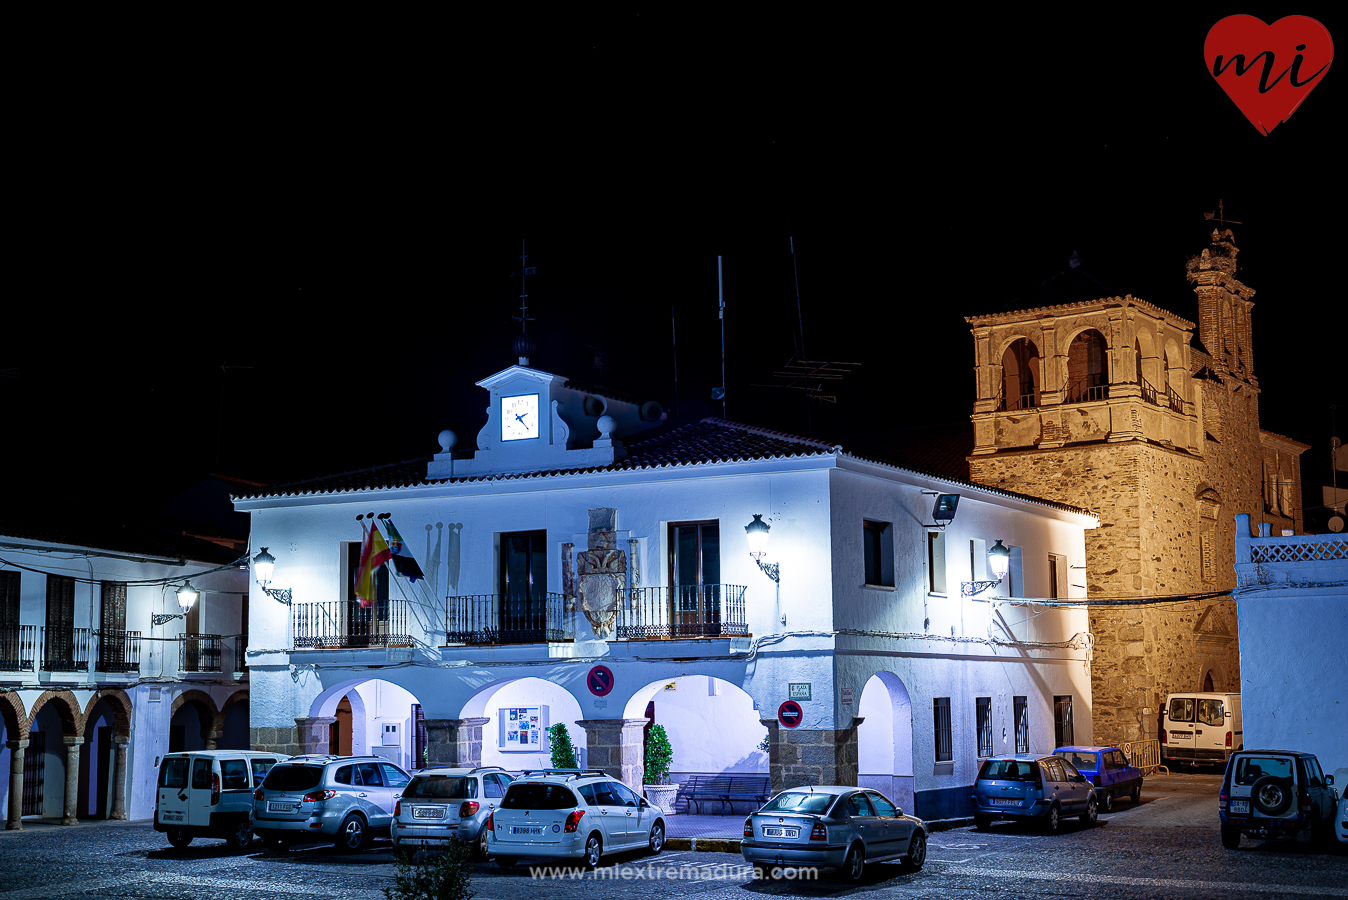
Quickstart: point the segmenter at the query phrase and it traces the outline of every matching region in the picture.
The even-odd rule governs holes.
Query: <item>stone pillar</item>
[[[78,825],[77,810],[78,789],[79,777],[80,747],[84,742],[84,737],[65,735],[63,740],[66,747],[65,784],[62,825]]]
[[[119,737],[115,742],[115,757],[114,790],[112,805],[109,818],[116,820],[124,820],[128,817],[126,811],[127,751],[129,743],[129,737],[124,740]]]
[[[6,746],[11,750],[11,770],[9,792],[9,806],[6,830],[22,830],[23,786],[24,779],[23,775],[25,756],[25,750],[29,743],[28,739],[7,741]]]
[[[329,738],[329,726],[338,720],[334,717],[295,717],[300,747],[299,754],[326,754],[330,753]],[[214,739],[215,735],[208,745],[206,749],[214,749]]]
[[[579,720],[574,723],[586,730],[587,744],[586,767],[601,769],[626,784],[640,795],[644,778],[644,728],[649,720],[644,718]]]
[[[428,737],[427,750],[427,765],[471,768],[481,765],[483,737],[483,726],[492,721],[487,718],[466,718],[462,719],[424,719]]]
[[[857,716],[846,729],[782,729],[778,732],[770,725],[772,790],[776,792],[793,787],[808,785],[856,785],[858,778],[857,728],[865,719]],[[761,720],[765,725],[774,720]]]
[[[203,735],[204,743],[203,749],[208,751],[217,749],[218,740],[222,736],[222,732],[216,732],[212,731]]]

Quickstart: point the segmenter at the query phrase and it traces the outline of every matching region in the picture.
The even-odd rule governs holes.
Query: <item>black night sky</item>
[[[520,241],[528,239],[533,366],[661,402],[682,422],[721,412],[709,391],[721,382],[716,263],[723,256],[729,418],[819,437],[968,417],[974,396],[972,340],[963,316],[988,311],[1064,268],[1073,250],[1107,283],[1192,319],[1194,302],[1183,268],[1213,228],[1201,215],[1223,201],[1241,250],[1239,278],[1255,289],[1255,371],[1261,382],[1263,427],[1313,445],[1302,461],[1307,483],[1328,480],[1329,404],[1345,402],[1342,221],[1342,61],[1271,136],[1260,135],[1208,74],[1201,54],[1207,29],[1226,14],[1309,15],[1348,42],[1337,5],[1187,6],[1172,12],[972,13],[696,19],[663,11],[586,17],[327,23],[322,28],[228,27],[235,40],[142,42],[88,54],[53,39],[50,69],[29,84],[18,228],[0,346],[8,492],[132,504],[159,502],[213,471],[272,483],[432,454],[443,427],[470,446],[483,421],[486,394],[472,383],[514,362]],[[804,358],[860,363],[808,417],[799,393],[765,385],[802,342]],[[594,371],[595,347],[607,348],[608,371]],[[801,320],[788,237],[795,237]]]

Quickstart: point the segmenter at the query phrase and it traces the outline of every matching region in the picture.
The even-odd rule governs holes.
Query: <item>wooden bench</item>
[[[683,782],[680,794],[687,800],[696,813],[700,814],[699,801],[715,800],[721,803],[722,813],[729,805],[729,812],[734,813],[733,803],[737,801],[761,804],[768,800],[771,793],[769,776],[747,775],[693,775]]]

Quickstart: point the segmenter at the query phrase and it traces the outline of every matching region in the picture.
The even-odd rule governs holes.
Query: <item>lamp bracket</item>
[[[152,614],[152,626],[160,626],[168,622],[176,619],[185,618],[186,613],[178,614]]]
[[[284,605],[291,605],[292,601],[292,589],[275,589],[262,585],[261,588],[271,598]]]
[[[998,579],[994,581],[977,581],[961,582],[961,595],[964,597],[971,597],[976,596],[984,591],[994,587],[1000,584],[1003,579]]]
[[[760,569],[772,580],[776,583],[780,583],[779,563],[765,564],[755,556],[755,561]]]

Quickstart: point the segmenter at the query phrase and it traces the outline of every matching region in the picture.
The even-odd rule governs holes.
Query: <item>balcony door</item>
[[[97,665],[100,672],[122,672],[126,670],[126,622],[127,584],[104,581],[102,585],[102,599],[100,615],[100,628]]]
[[[500,555],[498,624],[501,642],[514,643],[543,641],[547,639],[546,605],[547,575],[546,531],[501,533]]]
[[[74,620],[74,601],[75,579],[67,577],[47,575],[46,627],[44,634],[44,659],[43,668],[48,671],[76,672]]]
[[[720,633],[721,609],[721,579],[719,563],[719,523],[715,521],[671,523],[669,527],[670,569],[670,606],[671,636],[716,635]]]

